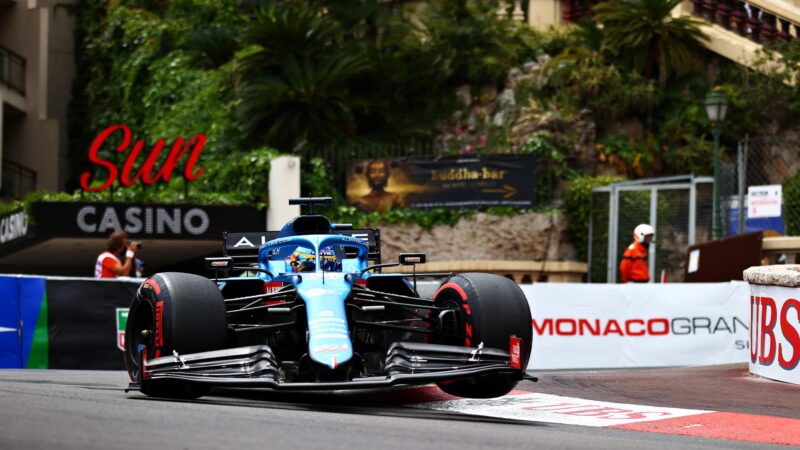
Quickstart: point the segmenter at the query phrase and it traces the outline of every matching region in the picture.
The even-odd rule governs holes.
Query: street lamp
[[[705,104],[706,111],[708,118],[711,123],[711,129],[714,140],[713,143],[714,178],[713,195],[714,208],[713,219],[713,238],[718,239],[722,237],[722,225],[720,180],[720,146],[719,142],[720,134],[720,125],[725,119],[728,106],[727,99],[721,92],[713,91],[706,97]]]

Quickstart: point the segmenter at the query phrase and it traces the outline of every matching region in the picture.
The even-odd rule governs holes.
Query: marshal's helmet
[[[651,225],[647,224],[640,224],[635,227],[633,234],[635,240],[640,243],[645,243],[649,235],[650,239],[648,242],[652,241],[655,231]]]

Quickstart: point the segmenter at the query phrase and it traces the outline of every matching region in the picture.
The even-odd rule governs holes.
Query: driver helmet
[[[315,254],[313,249],[305,248],[307,247],[298,246],[291,255],[290,260],[291,272],[314,272],[316,268]]]
[[[320,249],[320,260],[321,266],[323,271],[341,271],[342,266],[342,262],[337,256],[336,252],[332,246],[328,246]]]
[[[640,224],[635,227],[633,234],[636,241],[640,243],[644,243],[649,235],[651,237],[650,241],[652,241],[655,231],[651,225],[647,224]]]

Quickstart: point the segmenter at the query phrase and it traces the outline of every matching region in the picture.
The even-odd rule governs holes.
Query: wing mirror
[[[426,255],[423,253],[401,253],[399,256],[399,263],[402,265],[409,265],[424,264],[426,261]]]
[[[225,270],[233,268],[233,257],[206,257],[205,260],[207,270]]]

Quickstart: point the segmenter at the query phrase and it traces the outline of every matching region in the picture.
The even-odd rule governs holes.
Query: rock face
[[[774,266],[752,267],[745,270],[743,274],[744,280],[752,284],[781,286],[788,287],[796,287],[800,286],[800,265],[776,265]]]
[[[462,260],[548,260],[555,261],[574,260],[576,256],[575,250],[566,239],[566,220],[561,214],[531,213],[515,216],[499,216],[479,213],[473,217],[460,220],[455,226],[439,225],[428,231],[416,224],[393,224],[381,226],[381,238],[382,260],[386,262],[396,261],[400,252],[426,252],[429,261]]]

